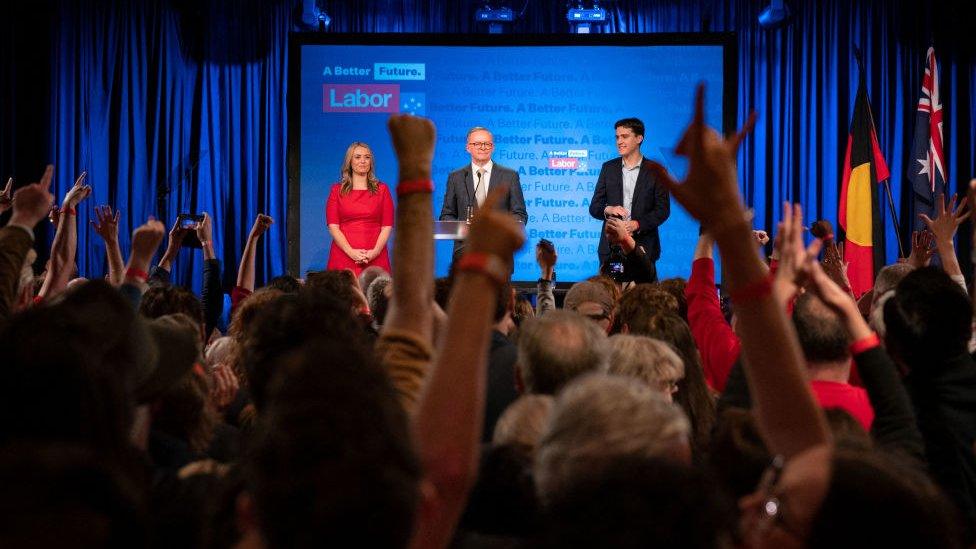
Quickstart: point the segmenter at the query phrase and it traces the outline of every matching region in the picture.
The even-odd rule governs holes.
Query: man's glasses
[[[480,149],[490,149],[494,147],[494,144],[490,142],[472,142],[467,145]]]

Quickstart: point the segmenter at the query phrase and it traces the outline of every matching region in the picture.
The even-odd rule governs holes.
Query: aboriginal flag
[[[863,69],[859,68],[859,81],[850,128],[845,158],[839,208],[839,224],[846,236],[844,247],[844,259],[848,264],[848,276],[853,294],[858,298],[872,288],[875,275],[885,264],[885,248],[883,224],[879,206],[881,192],[877,184],[889,178],[889,171],[879,147],[867,92]]]

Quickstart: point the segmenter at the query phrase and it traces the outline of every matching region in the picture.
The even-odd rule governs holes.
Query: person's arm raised
[[[118,236],[118,225],[121,211],[117,210],[113,214],[111,206],[95,206],[96,220],[91,221],[94,231],[104,240],[108,270],[108,280],[115,288],[122,284],[124,277],[124,262],[120,248]]]
[[[674,180],[661,165],[655,164],[655,175],[666,184],[676,200],[714,236],[725,261],[725,278],[735,305],[747,374],[759,426],[772,452],[790,457],[815,446],[828,443],[830,439],[823,413],[817,406],[805,378],[802,356],[797,338],[783,310],[772,297],[771,282],[758,255],[738,189],[735,158],[739,145],[754,124],[755,116],[751,116],[741,132],[726,140],[704,124],[704,87],[698,86],[693,120],[676,151],[690,158],[688,174],[683,185]],[[792,226],[792,217],[784,221]]]
[[[17,291],[20,285],[21,272],[34,240],[33,227],[45,218],[50,209],[54,197],[49,191],[53,168],[48,166],[40,182],[24,186],[15,193],[10,201],[13,211],[8,225],[0,230],[0,321],[8,318],[12,313],[15,306]]]
[[[426,479],[432,486],[434,492],[429,507],[431,521],[418,524],[414,547],[447,547],[477,475],[484,412],[487,360],[494,312],[501,287],[507,283],[513,262],[513,255],[522,245],[525,239],[521,225],[512,214],[495,209],[507,191],[503,185],[492,188],[474,220],[468,238],[468,252],[458,262],[448,310],[447,332],[421,400],[414,424],[415,439]]]
[[[259,213],[255,219],[243,250],[236,283],[237,287],[253,292],[255,287],[255,265],[256,247],[261,237],[270,227],[275,222],[270,216]]]
[[[190,228],[182,227],[178,217],[169,232],[167,246],[157,265],[150,273],[150,281],[169,283],[171,279],[172,265],[178,255],[181,248],[183,239],[191,230]]]
[[[970,211],[965,209],[969,198],[965,196],[957,208],[956,203],[957,197],[953,194],[947,207],[943,195],[939,194],[936,198],[936,216],[934,220],[923,214],[919,214],[919,218],[925,223],[934,236],[936,249],[945,272],[952,277],[962,277],[962,272],[956,254],[953,241],[958,228],[969,216]]]
[[[82,172],[64,198],[51,251],[51,264],[38,295],[43,299],[48,299],[56,295],[65,289],[73,271],[77,245],[77,213],[76,206],[91,194],[91,187],[83,184],[88,172]]]
[[[142,296],[148,287],[147,282],[148,276],[147,271],[154,255],[166,232],[163,224],[151,217],[147,222],[134,230],[131,241],[130,256],[126,268],[123,283],[119,289],[130,301],[134,309],[138,311]]]

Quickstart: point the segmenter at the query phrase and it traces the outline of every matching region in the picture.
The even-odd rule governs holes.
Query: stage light
[[[770,5],[761,12],[758,17],[759,24],[766,29],[774,29],[788,24],[791,13],[789,7],[785,4],[784,0],[771,0]]]
[[[499,34],[504,33],[506,29],[506,25],[511,24],[515,19],[515,14],[513,9],[506,5],[496,5],[490,2],[486,2],[483,6],[477,9],[475,13],[475,21],[478,23],[485,23],[489,34]]]
[[[600,7],[598,1],[594,1],[588,8],[584,2],[568,2],[569,6],[566,17],[571,27],[573,33],[580,34],[590,34],[593,23],[606,23],[607,19],[607,12],[604,8]]]
[[[300,30],[325,32],[331,24],[331,18],[325,9],[319,7],[317,0],[303,0],[302,5],[301,23],[298,25]]]

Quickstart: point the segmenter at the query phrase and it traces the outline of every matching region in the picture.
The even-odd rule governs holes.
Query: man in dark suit
[[[514,170],[493,163],[491,159],[494,147],[493,136],[486,128],[478,126],[468,131],[466,149],[471,156],[471,162],[449,174],[446,191],[439,220],[467,220],[469,208],[473,212],[482,204],[489,190],[498,184],[507,184],[508,190],[499,207],[508,210],[523,224],[528,220],[518,173]],[[456,240],[454,248],[455,259],[463,250],[463,243]]]
[[[637,245],[642,247],[652,266],[661,255],[658,227],[666,221],[670,214],[670,198],[663,184],[656,181],[651,173],[650,161],[644,158],[639,149],[644,137],[644,125],[638,118],[626,118],[615,123],[615,130],[617,149],[621,156],[603,164],[589,208],[590,215],[597,219],[604,220],[609,216],[618,216],[624,220]],[[601,266],[605,264],[610,254],[610,248],[604,229],[601,233],[598,251]]]

